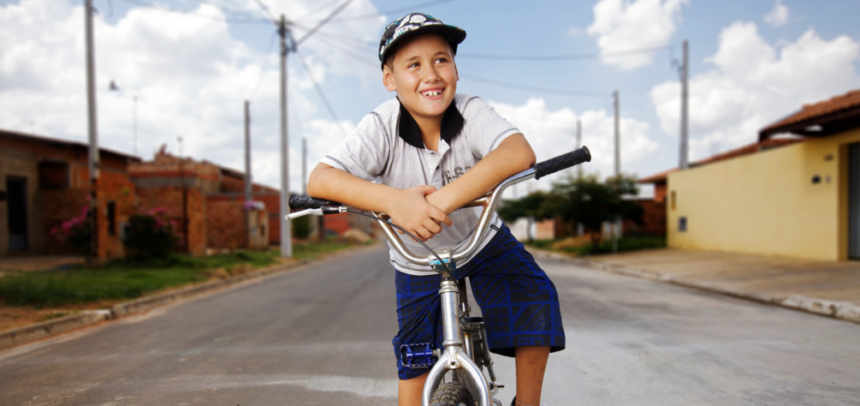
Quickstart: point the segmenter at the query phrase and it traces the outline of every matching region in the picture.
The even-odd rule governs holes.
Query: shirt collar
[[[400,114],[398,124],[399,129],[398,134],[406,143],[420,149],[425,149],[420,128],[417,123],[405,107],[400,102]],[[456,106],[453,100],[443,115],[441,126],[441,139],[450,145],[452,140],[459,134],[464,124],[464,119]]]

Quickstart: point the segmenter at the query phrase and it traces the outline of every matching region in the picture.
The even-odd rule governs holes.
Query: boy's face
[[[417,115],[426,118],[441,118],[455,96],[458,75],[451,48],[448,42],[440,36],[427,34],[416,36],[400,47],[390,62],[383,67],[383,83],[388,91],[396,91],[401,102],[413,116]]]

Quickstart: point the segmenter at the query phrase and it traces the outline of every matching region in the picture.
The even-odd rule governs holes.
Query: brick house
[[[88,167],[88,144],[39,136],[6,130],[0,130],[0,256],[35,254],[70,254],[70,249],[49,235],[51,228],[80,213],[88,204],[87,198],[91,190]],[[100,152],[100,174],[96,192],[98,207],[96,213],[99,247],[98,257],[104,259],[122,257],[126,254],[121,239],[121,225],[134,210],[135,198],[135,186],[129,177],[128,166],[141,160],[137,157],[102,148]]]
[[[158,207],[166,208],[170,216],[176,220],[182,233],[187,236],[182,250],[195,255],[205,254],[206,249],[266,248],[272,242],[270,236],[279,234],[279,227],[273,229],[272,222],[279,226],[279,222],[270,218],[269,210],[274,210],[276,218],[280,199],[277,190],[258,184],[252,185],[252,198],[256,201],[264,201],[264,207],[252,210],[245,209],[244,184],[244,174],[209,162],[177,157],[165,151],[164,146],[151,161],[137,162],[129,168],[130,176],[136,186],[140,208],[146,210]]]

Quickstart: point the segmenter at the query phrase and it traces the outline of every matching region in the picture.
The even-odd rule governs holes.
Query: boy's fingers
[[[438,223],[443,223],[450,227],[454,224],[452,221],[442,210],[436,209],[430,213],[430,217]]]
[[[424,185],[421,187],[421,191],[424,196],[434,193],[436,190],[437,189],[433,186],[429,185]]]
[[[442,226],[437,223],[431,219],[429,221],[425,222],[425,226],[428,230],[434,234],[434,235],[440,233],[442,230]]]

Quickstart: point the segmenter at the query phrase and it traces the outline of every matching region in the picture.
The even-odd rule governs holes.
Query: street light
[[[132,140],[133,154],[137,157],[137,115],[136,111],[137,107],[138,95],[133,93],[132,120],[133,121],[132,128]],[[122,92],[121,88],[116,84],[115,80],[111,79],[109,86],[109,90],[111,91]]]

